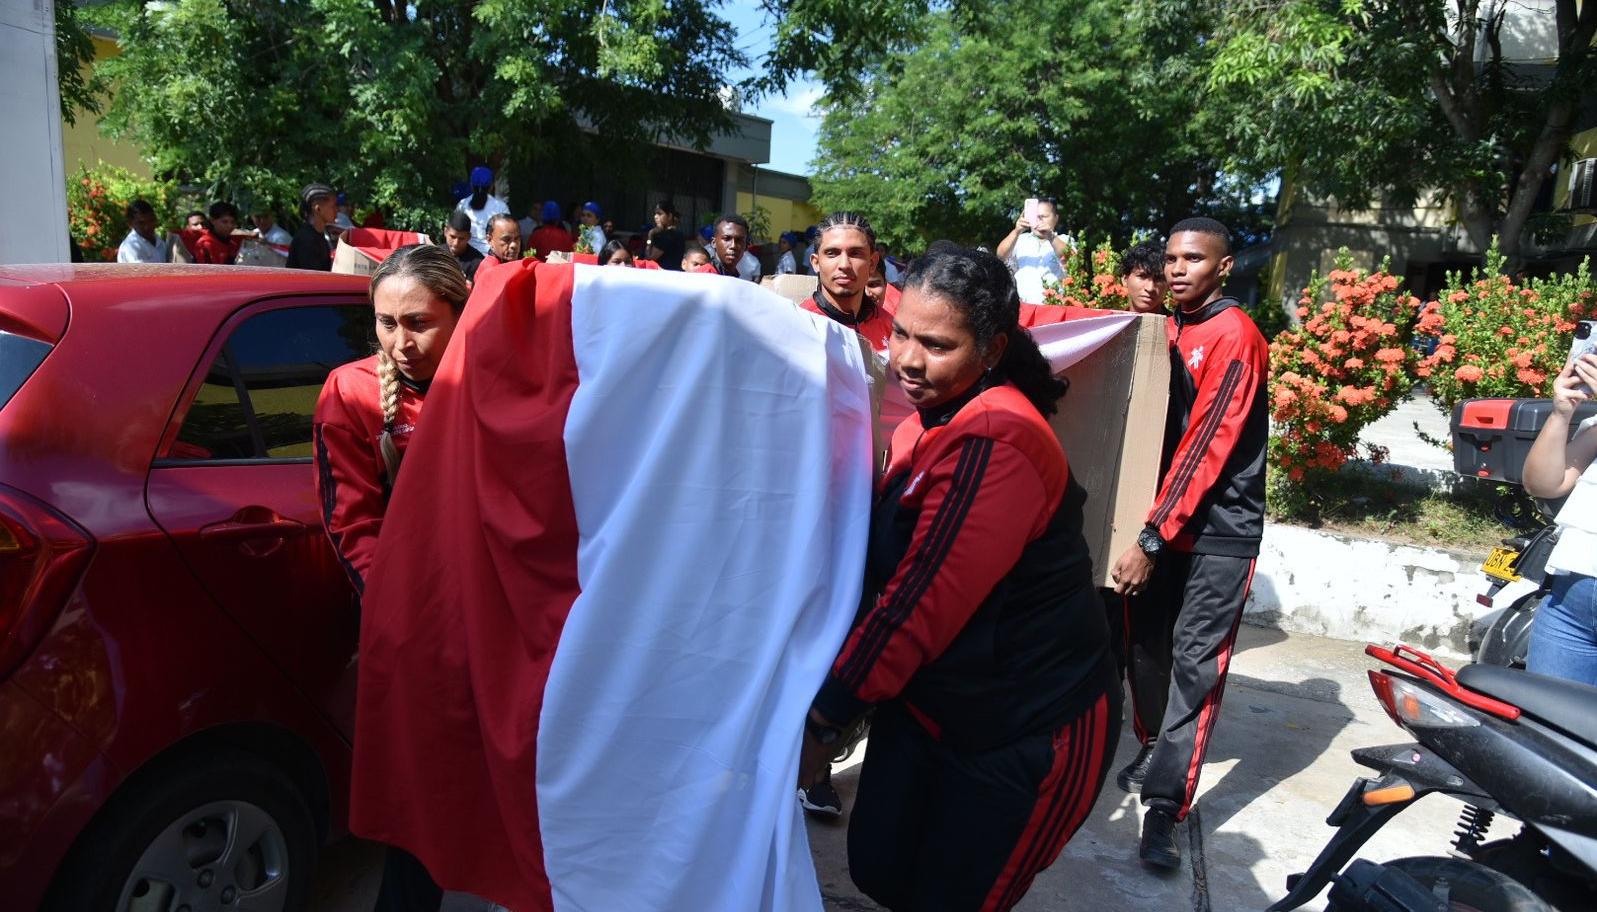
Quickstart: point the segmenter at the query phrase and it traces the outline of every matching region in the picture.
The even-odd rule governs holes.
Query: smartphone
[[[1029,198],[1025,200],[1023,211],[1023,218],[1030,224],[1035,227],[1039,214],[1039,199],[1035,198]]]
[[[1571,349],[1571,359],[1577,359],[1586,354],[1592,354],[1597,355],[1597,335],[1593,331],[1597,326],[1597,321],[1584,320],[1578,322],[1574,331],[1574,336]],[[1587,395],[1591,396],[1593,392],[1588,385],[1583,383],[1579,386],[1584,389]]]

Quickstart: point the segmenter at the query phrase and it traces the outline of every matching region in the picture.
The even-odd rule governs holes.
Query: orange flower
[[[1465,365],[1455,370],[1454,378],[1462,382],[1477,382],[1483,378],[1484,372],[1479,367],[1472,365]]]

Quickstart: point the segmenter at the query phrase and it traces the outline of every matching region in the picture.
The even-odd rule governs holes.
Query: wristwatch
[[[844,732],[839,728],[817,722],[813,716],[807,714],[805,718],[805,729],[820,745],[828,747],[833,746],[842,739]]]
[[[1156,559],[1166,543],[1154,527],[1150,525],[1145,527],[1138,535],[1137,545],[1149,559]]]

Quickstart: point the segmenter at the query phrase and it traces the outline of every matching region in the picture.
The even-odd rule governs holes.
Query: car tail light
[[[1405,677],[1371,670],[1369,676],[1375,693],[1390,717],[1403,728],[1457,728],[1479,726],[1479,720],[1454,702]]]
[[[80,580],[95,544],[87,533],[70,520],[40,502],[13,489],[0,485],[0,679],[7,675],[31,653],[51,625]]]

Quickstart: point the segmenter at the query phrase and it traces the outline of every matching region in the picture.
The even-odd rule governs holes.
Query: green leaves
[[[498,169],[527,150],[592,129],[608,140],[647,139],[666,133],[702,143],[730,121],[715,96],[728,69],[743,62],[728,25],[705,0],[168,0],[157,3],[115,0],[95,10],[96,21],[119,34],[122,54],[99,63],[96,72],[119,88],[103,124],[110,133],[137,142],[158,172],[205,186],[214,197],[264,198],[291,212],[301,184],[323,179],[348,192],[361,208],[381,206],[395,215],[389,224],[432,231],[453,203],[447,191],[478,160]]]

